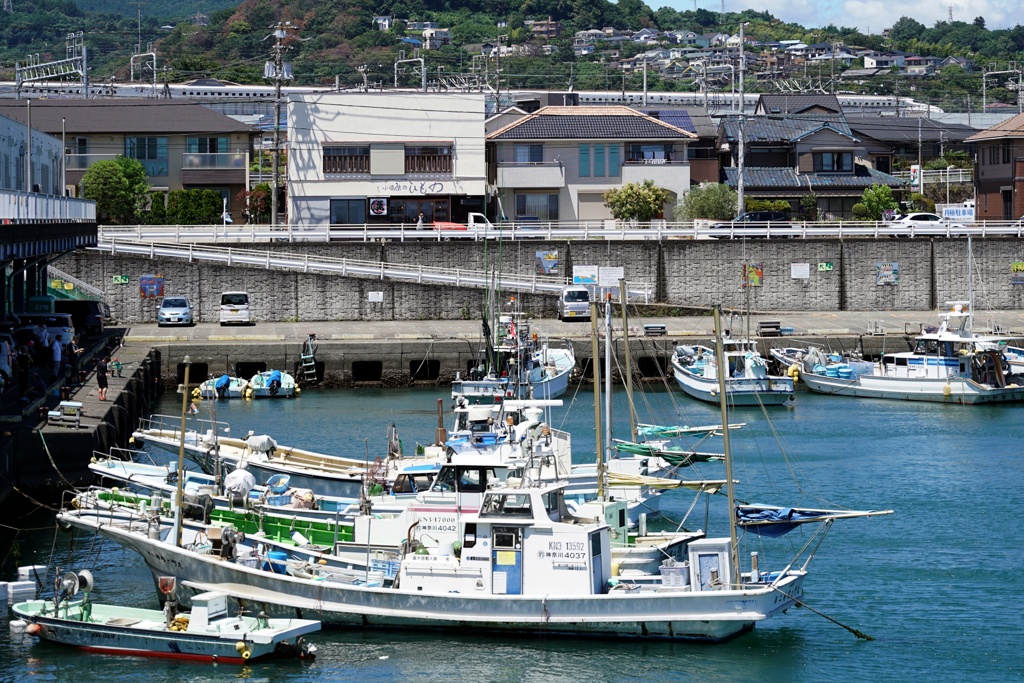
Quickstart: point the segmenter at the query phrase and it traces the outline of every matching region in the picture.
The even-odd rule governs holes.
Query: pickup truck
[[[494,227],[482,213],[470,213],[466,224],[446,221],[433,221],[433,229],[441,231],[465,231],[471,228],[489,230]]]

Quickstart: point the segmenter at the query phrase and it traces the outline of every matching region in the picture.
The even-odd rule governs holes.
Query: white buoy
[[[640,513],[638,520],[639,536],[647,536],[647,517],[646,513]]]
[[[11,620],[9,624],[10,631],[12,635],[20,635],[24,633],[27,626],[27,622],[23,620],[19,619]]]

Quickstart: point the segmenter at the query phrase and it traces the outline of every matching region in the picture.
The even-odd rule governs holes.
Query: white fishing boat
[[[286,372],[277,370],[268,370],[256,374],[249,380],[247,393],[255,398],[285,398],[297,395],[297,388],[293,376]]]
[[[779,361],[796,367],[801,379],[809,389],[818,393],[842,396],[962,404],[1000,403],[1024,401],[1024,377],[1013,373],[1003,354],[1002,348],[1008,338],[974,334],[972,326],[973,313],[969,302],[948,302],[946,310],[940,312],[940,323],[937,329],[917,336],[913,350],[884,353],[878,361],[872,362],[853,357],[827,354],[816,348],[779,350],[774,354]]]
[[[452,384],[452,398],[462,396],[471,399],[511,398],[516,399],[556,399],[564,394],[576,365],[575,355],[572,343],[565,339],[560,345],[547,340],[540,340],[530,334],[529,323],[520,316],[506,315],[499,318],[495,336],[491,334],[490,325],[484,325],[485,360],[481,365],[465,374],[458,372]]]
[[[163,610],[118,606],[94,602],[90,595],[93,586],[91,573],[84,571],[78,574],[68,573],[58,580],[54,599],[22,602],[12,605],[13,614],[27,622],[26,633],[47,641],[73,646],[83,650],[105,654],[205,661],[227,664],[247,664],[274,658],[314,658],[316,648],[302,639],[307,634],[320,630],[320,621],[294,618],[271,618],[263,614],[229,614],[228,595],[218,592],[208,592],[191,596],[191,612],[176,612],[172,602]],[[162,584],[173,592],[173,579],[165,579]],[[84,590],[84,598],[74,599],[80,588]]]
[[[794,383],[792,377],[771,375],[768,370],[767,363],[757,350],[755,342],[750,340],[726,338],[722,340],[725,349],[725,361],[728,371],[725,375],[726,396],[730,406],[773,406],[789,404],[794,401]],[[719,388],[719,368],[713,348],[700,345],[678,345],[672,355],[671,362],[675,379],[684,392],[693,397],[706,402],[717,403]]]
[[[248,380],[224,374],[218,377],[209,379],[201,383],[198,388],[201,398],[243,398],[249,385]]]

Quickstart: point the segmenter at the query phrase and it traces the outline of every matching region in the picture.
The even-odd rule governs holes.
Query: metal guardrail
[[[0,217],[4,222],[21,223],[64,222],[94,222],[96,218],[96,205],[94,201],[60,196],[18,191],[0,190]]]
[[[269,269],[307,272],[330,273],[346,277],[359,277],[461,287],[484,288],[493,286],[493,274],[481,271],[368,261],[303,254],[296,254],[203,244],[165,243],[111,239],[100,239],[97,246],[90,249],[111,254],[128,254],[152,258],[171,258],[218,263],[229,266],[249,266]],[[534,274],[526,275],[502,273],[500,279],[503,290],[545,294],[558,294],[568,283],[566,278]],[[628,288],[628,297],[649,303],[652,293],[651,284],[635,283]]]
[[[47,267],[47,274],[50,279],[57,279],[71,283],[81,291],[98,298],[103,298],[104,292],[100,289],[78,278],[51,265]]]
[[[439,230],[405,225],[389,227],[371,226],[302,226],[291,224],[272,227],[267,225],[147,226],[101,226],[98,237],[102,241],[155,241],[177,243],[211,243],[284,241],[289,242],[369,241],[526,240],[560,241],[597,239],[618,240],[716,239],[761,238],[773,239],[923,237],[994,237],[1003,236],[1024,237],[1024,221],[977,221],[973,223],[926,224],[915,226],[863,221],[771,224],[765,227],[697,227],[692,223],[656,222],[649,226],[623,226],[599,221],[590,223],[526,224]]]

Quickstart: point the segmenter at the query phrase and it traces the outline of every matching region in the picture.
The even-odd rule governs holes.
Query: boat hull
[[[784,405],[794,400],[794,388],[792,378],[768,377],[766,378],[730,378],[726,380],[727,401],[732,406]],[[692,397],[709,403],[718,404],[718,380],[698,377],[673,363],[673,370],[676,381],[685,393]]]
[[[538,633],[565,635],[607,635],[706,641],[724,641],[751,629],[757,623],[785,610],[802,596],[803,572],[796,572],[782,579],[774,588],[762,585],[745,590],[656,592],[613,591],[600,595],[535,596],[410,592],[393,589],[352,586],[272,574],[193,553],[112,527],[104,527],[100,532],[141,554],[155,577],[173,575],[179,578],[179,593],[192,594],[216,589],[275,616],[321,619],[325,624]]]
[[[960,404],[971,404],[1017,402],[1024,401],[1024,386],[997,388],[988,388],[969,380],[954,378],[948,382],[931,378],[901,378],[863,375],[853,379],[833,378],[818,373],[801,373],[800,378],[811,391],[823,394],[869,398]]]

